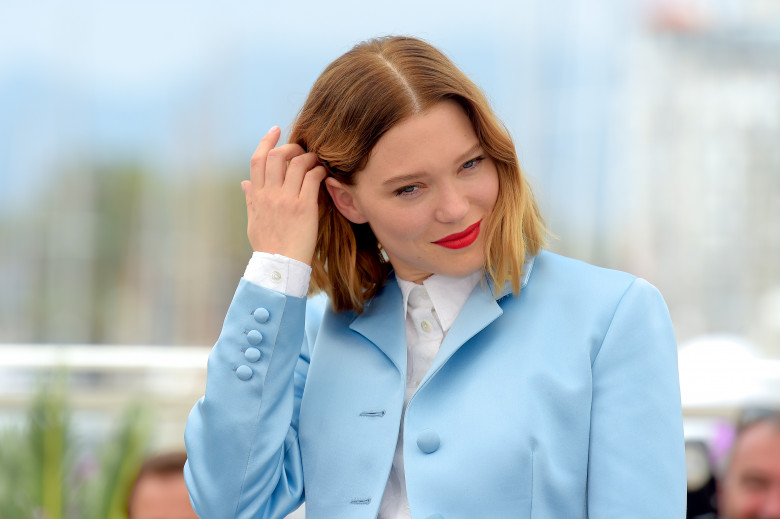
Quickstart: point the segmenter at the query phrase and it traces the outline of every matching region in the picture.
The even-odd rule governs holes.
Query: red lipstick
[[[464,248],[472,244],[477,238],[479,234],[481,221],[480,220],[463,231],[455,233],[433,242],[438,245],[451,249],[459,249]]]

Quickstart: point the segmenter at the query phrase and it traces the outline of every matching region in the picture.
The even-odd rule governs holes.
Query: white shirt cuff
[[[248,281],[261,287],[280,292],[296,297],[303,297],[307,295],[311,274],[311,267],[302,262],[277,254],[254,251],[247,266],[243,277]]]

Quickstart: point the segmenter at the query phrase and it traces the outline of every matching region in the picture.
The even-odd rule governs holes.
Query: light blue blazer
[[[686,490],[683,436],[675,338],[666,307],[658,291],[644,280],[542,251],[526,268],[519,298],[479,283],[450,329],[430,369],[409,404],[403,428],[406,483],[412,518],[467,519],[684,519]],[[282,518],[306,500],[307,519],[376,518],[394,455],[404,399],[407,355],[401,293],[393,277],[360,315],[332,312],[323,298],[298,299],[241,281],[227,315],[222,333],[209,358],[206,392],[189,415],[185,437],[189,457],[184,473],[194,508],[201,518]]]

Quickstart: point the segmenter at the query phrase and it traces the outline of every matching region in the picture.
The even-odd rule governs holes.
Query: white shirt
[[[474,288],[481,278],[481,270],[462,278],[453,278],[440,275],[432,275],[420,284],[396,278],[403,295],[403,303],[406,316],[407,359],[407,374],[404,413],[409,402],[431,365],[445,336]],[[243,277],[249,282],[296,297],[304,297],[307,293],[312,269],[306,264],[283,256],[254,252]],[[378,519],[411,519],[405,483],[403,460],[403,425],[404,415],[402,414],[398,439],[391,470],[378,514]]]

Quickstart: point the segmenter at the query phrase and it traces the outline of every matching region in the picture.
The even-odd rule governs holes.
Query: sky
[[[474,0],[369,2],[364,0],[220,2],[190,1],[1,0],[0,5],[0,240],[17,219],[28,221],[31,212],[39,211],[55,225],[63,216],[41,205],[40,191],[58,192],[64,173],[109,163],[139,163],[147,171],[181,180],[200,171],[229,171],[237,183],[246,175],[249,159],[259,140],[273,124],[288,128],[315,78],[328,63],[363,39],[385,34],[408,34],[425,38],[448,54],[485,92],[514,137],[521,165],[530,179],[559,251],[595,262],[622,255],[623,249],[599,256],[610,245],[604,240],[616,236],[629,238],[636,233],[637,214],[658,212],[658,200],[645,200],[641,182],[658,175],[650,168],[636,165],[662,163],[665,157],[631,156],[632,146],[625,146],[635,121],[625,83],[628,76],[639,96],[673,99],[674,71],[661,84],[652,80],[654,62],[641,49],[642,39],[654,37],[646,16],[648,3],[718,5],[723,28],[739,18],[739,5],[769,6],[773,0]],[[729,81],[723,84],[737,96],[745,95]],[[691,96],[697,97],[701,85],[694,82]],[[662,36],[654,41],[670,52]]]
[[[0,8],[0,206],[8,207],[30,204],[37,187],[55,181],[58,170],[87,156],[98,161],[141,158],[170,173],[189,161],[244,161],[270,126],[288,127],[317,75],[327,63],[361,40],[390,33],[420,36],[442,49],[484,90],[516,139],[521,160],[559,195],[572,183],[555,172],[590,160],[594,174],[604,163],[597,155],[603,147],[612,101],[606,98],[616,85],[625,43],[634,21],[636,1],[612,0],[508,0],[425,2],[406,0],[387,2],[301,0],[297,2],[115,1],[73,0],[68,2],[5,0]],[[590,136],[570,147],[579,133]],[[579,174],[584,183],[592,179],[586,174]],[[546,157],[554,157],[558,164],[548,164]]]
[[[315,54],[339,53],[358,40],[385,33],[411,33],[423,37],[447,35],[452,39],[465,42],[485,37],[486,33],[513,29],[513,18],[523,15],[520,3],[503,0],[484,3],[476,11],[474,2],[456,1],[424,3],[405,0],[385,3],[353,1],[325,2],[305,1],[299,2],[173,2],[169,1],[107,2],[80,0],[69,2],[53,2],[7,0],[1,9],[5,11],[0,21],[0,65],[3,71],[34,62],[93,85],[142,90],[176,81],[180,75],[218,61],[234,51],[251,48],[270,57],[294,50],[307,49]],[[296,67],[295,59],[289,59],[288,66]]]

